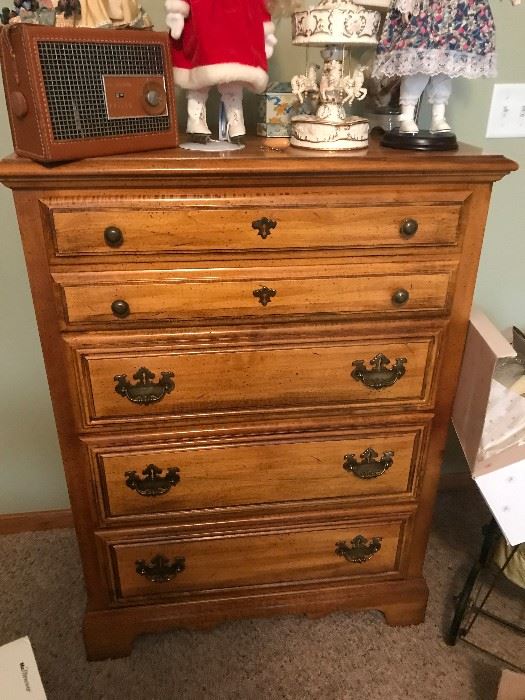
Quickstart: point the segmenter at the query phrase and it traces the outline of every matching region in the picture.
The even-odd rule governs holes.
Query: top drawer
[[[319,191],[317,197],[296,195],[283,196],[194,199],[168,201],[164,200],[94,201],[51,203],[47,204],[54,244],[54,254],[59,256],[154,254],[180,254],[270,252],[280,251],[361,249],[365,253],[376,253],[378,248],[422,246],[453,246],[457,244],[461,207],[468,194],[464,192],[446,193],[439,198],[439,193],[412,195],[412,202],[381,202],[380,197],[351,202],[348,194],[340,193],[336,196]]]

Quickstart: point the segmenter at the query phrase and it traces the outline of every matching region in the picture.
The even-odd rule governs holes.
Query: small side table
[[[514,545],[501,566],[495,564],[492,557],[496,544],[501,535],[497,520],[493,519],[483,527],[483,539],[479,557],[472,567],[460,593],[457,597],[452,621],[445,637],[445,641],[449,645],[454,646],[458,640],[462,640],[505,664],[509,667],[519,671],[525,671],[525,666],[517,665],[506,659],[480,646],[469,639],[469,634],[479,617],[483,616],[510,629],[521,637],[525,636],[525,628],[506,618],[495,614],[487,609],[487,604],[498,583],[505,574],[505,570],[516,554],[520,545]]]

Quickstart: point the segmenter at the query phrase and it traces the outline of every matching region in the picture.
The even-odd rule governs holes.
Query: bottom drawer
[[[237,587],[363,576],[390,573],[398,571],[403,523],[398,521],[360,525],[339,523],[329,528],[302,529],[294,532],[203,537],[199,539],[172,538],[138,543],[111,543],[110,550],[117,597],[125,599],[142,596],[183,593]]]

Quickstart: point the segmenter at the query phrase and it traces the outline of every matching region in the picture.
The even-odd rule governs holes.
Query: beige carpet
[[[155,700],[176,698],[182,700],[296,700],[494,700],[501,670],[492,659],[462,643],[450,648],[443,642],[443,630],[450,620],[453,593],[457,593],[477,552],[481,536],[480,527],[489,517],[475,489],[468,492],[449,492],[440,495],[425,568],[431,592],[427,618],[423,625],[406,628],[392,628],[383,623],[380,613],[336,614],[321,619],[289,618],[232,622],[208,632],[176,632],[138,638],[131,658],[92,663],[86,662],[79,628],[85,600],[76,544],[72,530],[63,530],[0,537],[0,644],[28,634],[31,640],[49,700]],[[515,644],[523,644],[523,639],[515,638]]]

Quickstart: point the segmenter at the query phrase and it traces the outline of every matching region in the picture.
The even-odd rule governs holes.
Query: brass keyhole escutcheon
[[[260,219],[252,222],[252,228],[258,230],[258,234],[264,240],[271,234],[272,230],[277,227],[277,222],[265,216]]]
[[[253,290],[253,296],[257,298],[262,305],[265,306],[270,302],[272,298],[276,296],[277,292],[276,290],[264,286],[258,289]]]

